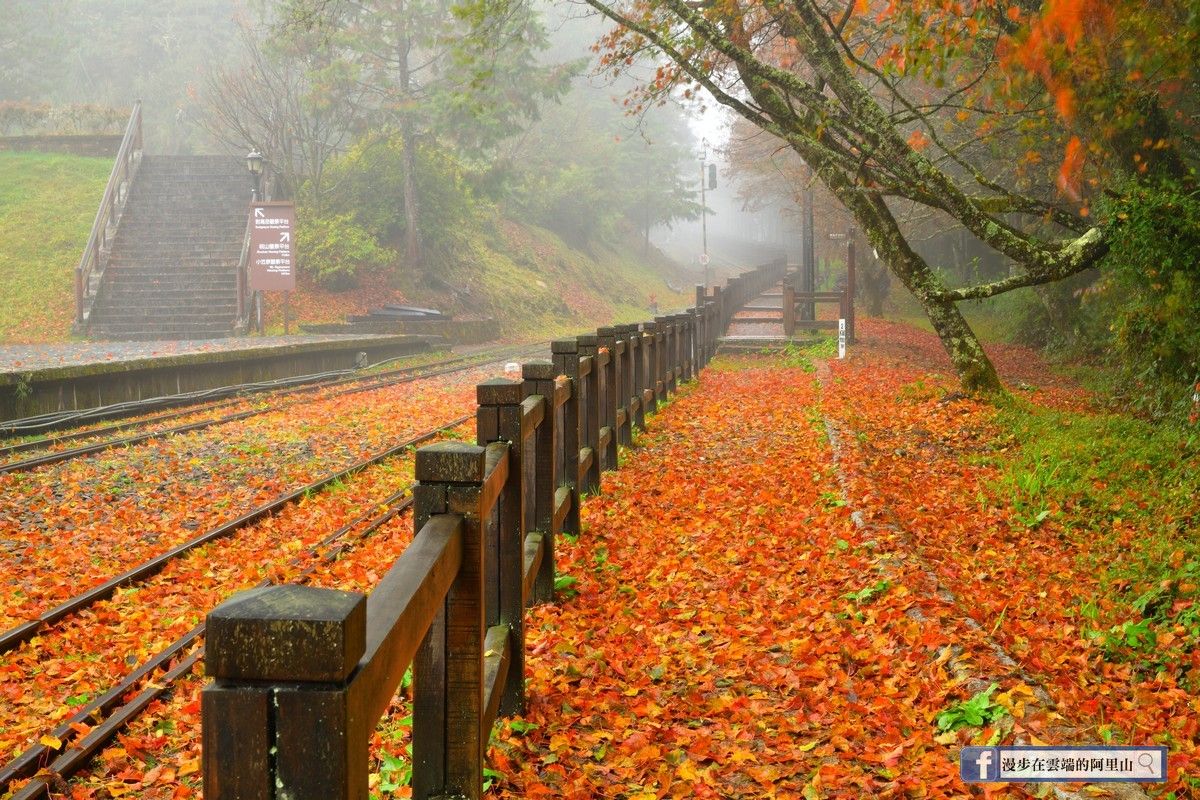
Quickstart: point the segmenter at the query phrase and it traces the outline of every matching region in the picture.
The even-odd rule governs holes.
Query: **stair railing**
[[[88,319],[110,249],[111,239],[115,234],[118,221],[128,199],[130,188],[142,155],[143,145],[141,100],[135,102],[83,254],[75,271],[76,331],[81,333]]]
[[[253,209],[247,212],[247,218],[241,253],[237,269],[237,316],[235,327],[237,333],[244,334],[250,331],[251,304],[249,303],[248,276],[253,217]]]

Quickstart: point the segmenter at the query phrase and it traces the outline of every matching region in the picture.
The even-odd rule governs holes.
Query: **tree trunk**
[[[651,215],[648,199],[644,207],[644,232],[643,255],[649,255],[650,245]]]
[[[416,187],[416,147],[415,132],[411,114],[408,110],[402,110],[400,118],[402,145],[402,188],[405,218],[405,263],[410,269],[422,267],[422,251],[419,224],[420,217],[418,193]],[[411,101],[412,83],[409,58],[412,42],[407,27],[406,14],[400,13],[398,23],[398,83],[403,103]]]
[[[406,122],[402,126],[403,201],[405,217],[405,264],[411,268],[419,268],[422,264],[422,252],[419,225],[419,203],[415,178],[416,167],[415,144],[412,140],[412,125]]]
[[[998,394],[1004,391],[996,370],[981,345],[954,302],[917,295],[917,296],[950,358],[964,390],[973,393]]]
[[[845,206],[851,210],[862,229],[890,269],[921,304],[950,359],[964,391],[971,393],[1003,394],[1005,390],[993,365],[954,301],[940,296],[945,287],[931,267],[907,242],[883,200],[877,197],[865,197],[847,189],[845,184],[835,181],[831,187]]]

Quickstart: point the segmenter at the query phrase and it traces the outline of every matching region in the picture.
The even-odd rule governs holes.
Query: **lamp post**
[[[252,201],[257,202],[261,200],[261,185],[264,168],[265,159],[263,155],[256,150],[252,150],[245,158],[246,164],[248,171],[252,177]]]
[[[700,139],[700,238],[701,242],[700,265],[704,267],[704,288],[708,289],[708,199],[707,192],[709,176],[707,163],[703,163],[708,161],[708,138]],[[716,188],[716,182],[713,180],[713,188]]]
[[[252,179],[252,191],[251,200],[253,204],[261,201],[261,185],[265,159],[263,155],[255,149],[248,153],[245,159],[247,169]],[[256,290],[253,294],[254,326],[261,335],[263,331],[263,316],[261,292]]]

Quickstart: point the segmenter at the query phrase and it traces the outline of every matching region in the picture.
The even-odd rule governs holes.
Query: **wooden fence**
[[[795,288],[800,276],[795,271],[783,275],[782,304],[782,318],[770,315],[744,315],[738,318],[739,323],[782,323],[785,337],[793,337],[798,328],[804,330],[838,330],[838,320],[816,320],[815,306],[819,304],[838,304],[840,318],[846,321],[847,342],[855,342],[855,315],[853,299],[856,291],[855,244],[852,238],[847,244],[847,279],[845,288],[839,291],[827,292],[804,292]],[[742,302],[730,307],[735,311],[753,298],[745,298]],[[728,326],[727,318],[723,323]]]
[[[697,305],[684,313],[657,317],[651,322],[600,328],[596,333],[553,342],[550,359],[523,364],[522,381],[496,379],[477,386],[477,445],[446,441],[417,450],[413,540],[369,595],[299,586],[277,586],[240,592],[208,614],[205,664],[213,681],[202,694],[204,788],[206,800],[332,800],[368,797],[368,740],[411,664],[413,668],[413,797],[480,797],[487,743],[496,716],[521,713],[525,699],[525,606],[554,601],[556,537],[563,531],[578,536],[581,495],[601,491],[601,471],[617,469],[617,446],[631,444],[634,427],[712,359],[719,336],[737,308],[780,280],[785,266],[777,261],[744,274],[708,294],[697,286]]]

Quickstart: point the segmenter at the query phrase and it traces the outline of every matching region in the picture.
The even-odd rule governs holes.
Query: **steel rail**
[[[319,491],[334,483],[393,457],[412,447],[435,437],[446,430],[456,427],[474,418],[472,413],[359,461],[346,468],[329,474],[304,486],[281,495],[234,519],[174,547],[162,554],[75,596],[31,619],[0,634],[0,653],[8,652],[34,636],[45,627],[97,602],[111,597],[118,588],[140,581],[160,571],[174,559],[214,540],[227,537],[309,494]]]
[[[0,475],[30,470],[117,448],[137,445],[160,438],[201,430],[282,409],[303,401],[297,399],[291,403],[249,410],[216,418],[114,439],[45,454],[0,465]],[[366,386],[359,386],[330,394],[324,399],[329,399],[388,387],[467,370],[503,360],[513,354],[497,359],[489,358],[442,369],[429,369],[429,367],[442,367],[454,360],[398,370],[385,379]],[[307,386],[295,392],[312,391],[323,388],[332,388],[336,383],[319,386]],[[355,378],[341,383],[350,383],[372,380],[375,376]],[[186,416],[196,413],[202,413],[202,409],[188,411],[177,416]],[[90,432],[78,438],[85,438],[95,434]],[[516,352],[522,353],[532,348],[525,348]],[[414,374],[419,368],[427,371]],[[55,442],[66,439],[60,436]],[[119,429],[123,426],[110,426]]]

